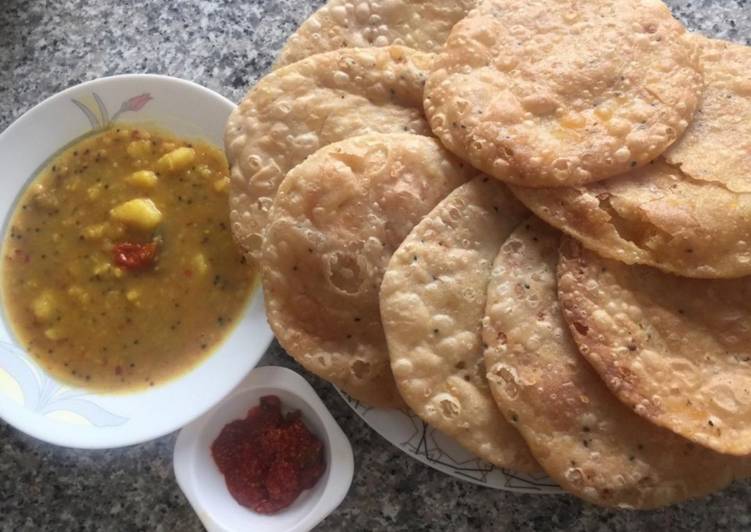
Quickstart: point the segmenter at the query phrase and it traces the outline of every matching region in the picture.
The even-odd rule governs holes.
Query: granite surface
[[[3,0],[0,4],[0,132],[35,103],[73,84],[106,75],[136,72],[162,73],[194,80],[234,100],[240,99],[248,86],[266,72],[285,39],[322,0],[199,0],[179,1],[81,0],[49,1]],[[413,460],[384,441],[355,416],[328,385],[308,376],[351,440],[355,451],[356,471],[351,493],[339,509],[318,527],[322,530],[541,530],[671,530],[751,530],[751,482],[739,482],[719,494],[656,512],[605,511],[568,496],[529,496],[489,490],[451,479]],[[119,530],[195,531],[203,529],[176,485],[170,464],[174,435],[150,443],[121,450],[90,452],[61,449],[38,442],[0,422],[0,531]],[[676,15],[693,30],[751,44],[751,0],[673,0],[668,2]],[[275,343],[262,363],[295,366]]]

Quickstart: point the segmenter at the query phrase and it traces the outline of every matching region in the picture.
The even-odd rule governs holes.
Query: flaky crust
[[[392,370],[400,393],[410,408],[430,425],[453,437],[463,446],[481,458],[500,467],[522,472],[534,472],[540,470],[520,435],[505,419],[494,404],[485,377],[481,332],[481,320],[484,314],[486,289],[492,263],[501,244],[514,228],[528,216],[528,212],[500,182],[482,174],[458,188],[437,206],[416,226],[391,258],[381,286],[380,309],[390,355]]]
[[[536,214],[552,225],[573,236],[601,255],[629,264],[645,264],[686,277],[709,278],[732,278],[751,274],[751,194],[738,194],[715,182],[693,179],[661,159],[646,167],[602,182],[576,187],[534,189],[526,187],[512,187],[514,194]]]
[[[599,505],[642,509],[658,507],[705,495],[749,474],[749,460],[718,454],[652,424],[634,413],[611,394],[597,374],[579,354],[563,319],[556,292],[556,264],[558,257],[558,234],[538,220],[532,220],[516,231],[504,244],[496,261],[488,292],[487,317],[484,324],[484,336],[487,346],[486,361],[491,389],[503,413],[521,432],[538,461],[563,488],[580,497]]]
[[[688,175],[697,180],[719,184],[736,193],[751,193],[751,47],[708,38],[693,34],[693,39],[701,46],[704,69],[705,88],[698,111],[686,132],[665,155],[667,162],[678,166]]]
[[[287,41],[276,62],[275,69],[315,54],[348,47],[377,47],[396,44],[427,52],[436,52],[441,48],[454,24],[461,20],[480,0],[330,0],[307,19]]]
[[[589,248],[607,257],[631,264],[645,264],[686,277],[711,278],[733,278],[751,275],[751,48],[693,35],[692,40],[701,47],[705,74],[706,88],[694,120],[684,135],[654,165],[599,183],[566,189],[513,187],[514,193],[540,217],[583,242]]]
[[[371,134],[344,140],[321,149],[288,173],[276,196],[264,244],[261,264],[268,321],[281,345],[308,370],[337,385],[353,397],[370,406],[386,407],[402,405],[393,378],[379,310],[379,289],[388,260],[418,221],[455,188],[471,178],[471,170],[446,152],[435,139],[409,134]]]
[[[486,0],[454,27],[426,85],[425,110],[434,132],[450,150],[498,179],[518,185],[537,187],[574,185],[601,180],[647,164],[666,150],[686,128],[694,113],[702,87],[698,48],[660,0],[573,0],[552,2],[545,0]]]
[[[263,78],[248,94],[230,116],[225,130],[225,145],[231,168],[230,217],[234,237],[249,259],[259,259],[263,235],[275,194],[286,173],[318,149],[343,139],[368,133],[388,133],[405,132],[429,135],[430,131],[421,109],[423,87],[433,56],[402,47],[395,46],[377,49],[348,49],[317,55],[276,71]]]
[[[642,266],[630,266],[603,258],[585,249],[573,239],[567,239],[561,249],[561,259],[558,270],[558,290],[565,318],[580,350],[614,394],[641,416],[682,436],[719,452],[738,455],[751,455],[751,329],[748,324],[751,313],[751,278],[732,280],[702,280],[682,278]]]

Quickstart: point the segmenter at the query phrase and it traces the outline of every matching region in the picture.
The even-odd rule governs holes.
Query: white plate
[[[348,440],[314,390],[301,376],[286,368],[266,366],[253,370],[246,380],[222,403],[181,431],[175,444],[174,457],[174,470],[179,485],[208,532],[304,532],[311,529],[339,506],[350,487],[354,470],[352,449]],[[258,404],[261,396],[270,394],[277,395],[287,409],[300,410],[306,425],[323,441],[326,451],[326,471],[314,487],[303,492],[292,505],[275,515],[260,515],[239,505],[229,493],[224,480],[211,455],[210,447],[225,425],[235,420],[244,418],[250,408]]]
[[[0,316],[0,417],[23,432],[50,443],[77,448],[109,448],[139,443],[172,432],[201,415],[222,400],[248,373],[263,355],[273,336],[265,320],[261,291],[257,289],[238,324],[228,338],[205,362],[180,378],[147,391],[122,395],[108,395],[70,388],[47,375],[15,341],[5,315]],[[183,137],[200,138],[222,147],[224,125],[234,106],[228,99],[191,82],[157,75],[125,75],[91,81],[61,92],[28,111],[0,135],[0,160],[4,166],[0,200],[0,217],[3,221],[3,236],[16,200],[23,189],[52,156],[76,139],[112,122],[152,122]]]
[[[559,494],[564,492],[546,474],[526,475],[506,471],[489,464],[466,450],[451,438],[429,426],[411,411],[391,409],[382,409],[367,407],[337,389],[344,400],[368,425],[389,442],[413,458],[443,473],[459,479],[490,488],[520,493],[545,494]]]

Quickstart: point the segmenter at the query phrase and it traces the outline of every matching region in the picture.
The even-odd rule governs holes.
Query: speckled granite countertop
[[[73,84],[106,75],[136,72],[161,73],[191,79],[237,101],[249,84],[265,73],[287,36],[323,0],[194,0],[175,2],[151,0],[137,2],[106,0],[3,0],[0,4],[0,132],[35,103]],[[308,377],[351,439],[355,451],[356,471],[353,486],[343,505],[320,526],[319,530],[540,530],[671,530],[751,530],[751,482],[737,483],[719,494],[661,511],[638,513],[601,510],[568,496],[523,496],[485,489],[451,479],[403,455],[363,424],[326,383]],[[90,452],[61,449],[37,442],[0,422],[0,531],[117,530],[197,531],[203,529],[174,482],[171,463],[174,435],[147,444],[121,450]],[[751,44],[751,0],[669,0],[675,14],[693,30]],[[275,343],[262,363],[295,366]]]

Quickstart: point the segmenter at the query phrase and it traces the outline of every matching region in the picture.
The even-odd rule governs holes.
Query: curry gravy
[[[32,182],[18,202],[9,224],[3,247],[2,280],[4,307],[19,342],[50,374],[67,383],[100,391],[124,391],[153,386],[187,371],[208,356],[237,321],[249,297],[256,276],[232,241],[228,215],[228,165],[221,150],[205,143],[181,140],[161,131],[122,125],[85,138],[59,155]]]

